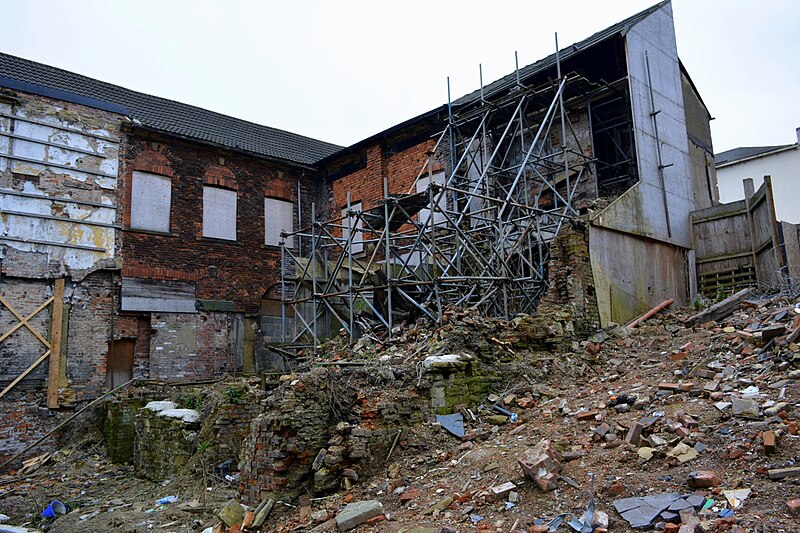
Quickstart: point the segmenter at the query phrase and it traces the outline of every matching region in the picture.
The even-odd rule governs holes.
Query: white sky
[[[515,49],[523,66],[552,53],[556,30],[562,48],[654,4],[655,0],[476,1],[472,0],[337,1],[155,0],[119,1],[81,0],[0,0],[0,47],[2,51],[142,91],[346,146],[446,102],[446,76],[450,76],[454,98],[478,88],[478,63],[482,63],[486,83],[513,71]],[[793,143],[800,118],[800,2],[789,0],[672,1],[679,53],[713,116],[712,129],[717,153],[734,147]]]

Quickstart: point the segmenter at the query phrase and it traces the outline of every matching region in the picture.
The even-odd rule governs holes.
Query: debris
[[[507,482],[500,485],[491,487],[489,489],[489,493],[491,501],[498,501],[506,497],[506,496],[517,488],[515,484],[511,482]]]
[[[47,508],[43,510],[41,514],[42,518],[51,518],[60,515],[66,514],[67,510],[66,506],[61,502],[57,500],[53,500]]]
[[[556,450],[552,448],[548,440],[542,440],[533,448],[526,451],[523,457],[519,458],[518,461],[524,472],[527,477],[536,482],[539,487],[544,491],[550,491],[555,489],[559,471],[561,470],[560,456]]]
[[[649,496],[619,499],[611,502],[615,509],[633,528],[648,528],[665,510],[674,512],[688,509],[698,509],[704,504],[704,499],[691,494],[682,495],[678,493],[663,493]]]
[[[763,441],[764,449],[765,453],[770,454],[775,453],[776,449],[776,433],[773,431],[765,431],[763,437]]]
[[[257,528],[261,527],[270,513],[276,501],[272,498],[265,498],[259,505],[256,509],[254,513],[254,517],[252,527]]]
[[[492,410],[498,413],[507,417],[512,423],[517,421],[518,415],[507,410],[498,405],[494,405]]]
[[[645,314],[629,323],[628,326],[630,328],[635,328],[641,323],[647,320],[662,310],[670,306],[674,303],[674,299],[665,300],[645,313]]]
[[[465,433],[463,417],[459,412],[455,414],[445,415],[437,415],[436,418],[437,422],[446,430],[458,438],[464,437]]]
[[[722,319],[733,313],[743,301],[750,297],[754,292],[752,288],[748,288],[740,291],[722,301],[695,315],[687,319],[684,323],[688,326]]]
[[[769,469],[768,472],[769,479],[774,480],[782,479],[788,477],[800,477],[800,467],[788,467],[790,468]]]
[[[245,511],[242,505],[236,499],[232,499],[216,514],[228,527],[232,527],[236,525],[241,524],[244,518]]]
[[[448,508],[454,501],[452,496],[447,496],[430,506],[422,512],[422,515],[435,515]]]
[[[383,514],[383,506],[379,501],[375,500],[352,502],[348,504],[336,515],[335,520],[339,531],[347,531],[367,522],[371,519],[379,516]]]
[[[789,499],[786,503],[788,509],[790,513],[794,516],[800,516],[800,499]]]
[[[755,400],[733,396],[731,397],[732,403],[733,415],[746,418],[759,418],[759,404]]]
[[[166,496],[159,499],[155,502],[158,505],[163,505],[176,502],[178,500],[178,496],[174,495],[169,495],[171,496]]]
[[[731,507],[731,508],[736,509],[740,508],[744,500],[748,498],[751,492],[751,489],[724,490],[721,492],[726,499]]]
[[[710,488],[715,487],[721,483],[721,480],[715,471],[705,470],[703,471],[694,471],[689,473],[687,480],[688,485],[693,488]]]

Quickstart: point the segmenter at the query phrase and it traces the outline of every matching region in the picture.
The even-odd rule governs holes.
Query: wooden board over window
[[[236,241],[237,192],[232,190],[205,186],[203,190],[203,236],[208,237]]]

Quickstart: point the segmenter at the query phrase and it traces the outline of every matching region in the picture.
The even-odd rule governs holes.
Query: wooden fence
[[[744,179],[745,199],[700,210],[691,213],[693,249],[696,255],[695,265],[699,292],[708,297],[715,297],[721,294],[731,294],[745,287],[759,285],[777,286],[783,282],[786,271],[786,260],[780,230],[776,218],[770,176],[765,176],[763,185],[755,192],[752,179]]]

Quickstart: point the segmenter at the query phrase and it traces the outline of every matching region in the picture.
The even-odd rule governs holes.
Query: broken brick
[[[771,454],[776,451],[776,435],[774,431],[765,431],[763,437],[764,449],[765,453]]]
[[[721,480],[715,471],[706,470],[704,471],[693,471],[688,476],[687,483],[692,488],[710,488],[715,487],[721,483]]]
[[[644,428],[643,424],[637,422],[630,428],[625,438],[625,442],[630,443],[628,444],[638,445]]]

